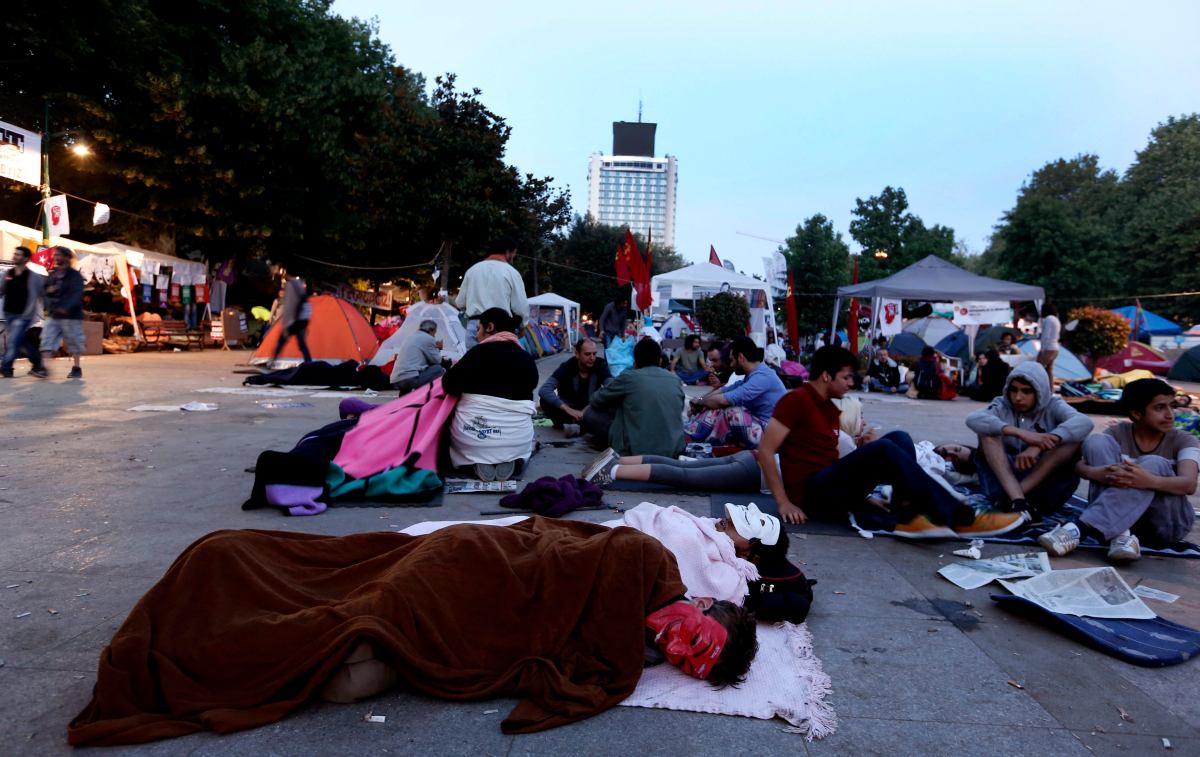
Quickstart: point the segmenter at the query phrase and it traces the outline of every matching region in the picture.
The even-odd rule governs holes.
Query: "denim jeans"
[[[43,367],[41,354],[37,344],[28,344],[27,333],[31,324],[31,319],[9,317],[7,324],[7,345],[0,366],[0,372],[7,373],[12,372],[14,363],[17,357],[23,352],[27,355],[34,369],[39,369]]]

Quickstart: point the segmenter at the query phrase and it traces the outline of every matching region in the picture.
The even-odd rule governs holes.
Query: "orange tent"
[[[348,360],[364,362],[373,357],[378,347],[378,340],[370,325],[354,306],[347,302],[330,295],[312,295],[308,300],[312,308],[312,316],[305,335],[308,348],[314,360],[336,363]],[[264,365],[270,362],[282,330],[282,322],[275,322],[250,361],[251,365]],[[280,355],[280,363],[287,365],[299,364],[302,356],[295,339],[290,339]]]

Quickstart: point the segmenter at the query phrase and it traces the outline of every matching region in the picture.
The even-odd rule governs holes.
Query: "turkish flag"
[[[714,246],[710,245],[710,253],[709,262],[715,265],[724,267],[723,266],[722,262],[719,258],[715,250]]]
[[[31,262],[42,267],[48,271],[53,268],[53,248],[39,245],[36,251],[31,258]]]

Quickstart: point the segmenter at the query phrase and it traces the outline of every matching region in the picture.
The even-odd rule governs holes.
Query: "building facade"
[[[678,163],[674,156],[653,157],[655,124],[614,122],[614,147],[612,155],[593,154],[590,159],[588,174],[588,216],[601,223],[621,227],[627,226],[640,235],[652,232],[654,243],[674,246]]]

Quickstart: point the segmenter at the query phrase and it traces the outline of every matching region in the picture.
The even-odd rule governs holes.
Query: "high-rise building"
[[[601,223],[622,227],[627,226],[644,237],[648,230],[652,232],[654,243],[674,246],[677,175],[677,159],[669,155],[659,158],[654,156],[656,124],[639,122],[613,122],[613,151],[611,155],[592,154],[588,174],[588,215]]]

